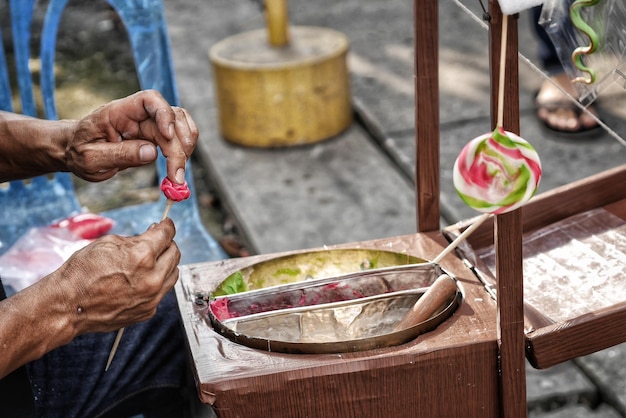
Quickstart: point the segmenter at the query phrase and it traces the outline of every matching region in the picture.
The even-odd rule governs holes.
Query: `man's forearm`
[[[67,171],[66,156],[66,145],[76,125],[76,121],[50,121],[38,119],[12,113],[0,111],[0,182],[33,177],[39,175],[60,171]]]
[[[58,293],[62,290],[52,283],[47,283],[43,280],[7,299],[0,301],[0,379],[24,364],[37,359],[53,349],[70,342],[77,335],[73,315],[79,315],[65,304],[62,297]]]

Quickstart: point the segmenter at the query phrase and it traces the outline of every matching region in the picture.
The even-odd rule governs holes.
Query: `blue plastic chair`
[[[41,176],[29,182],[15,181],[0,186],[0,255],[31,227],[42,226],[81,210],[70,175],[66,173],[57,173],[50,176]],[[179,100],[171,58],[162,0],[106,0],[119,15],[127,30],[134,57],[140,88],[159,90],[170,104],[179,105]],[[186,171],[186,179],[192,192],[192,198],[172,206],[169,216],[175,221],[177,229],[176,241],[182,253],[181,264],[186,264],[227,258],[223,250],[204,228],[199,216],[190,163]],[[29,69],[31,29],[35,0],[10,0],[10,12],[19,90],[23,113],[32,116],[36,115],[32,76]],[[46,119],[58,119],[55,101],[54,59],[58,28],[67,0],[51,0],[46,11],[41,37],[41,87]],[[117,221],[111,232],[126,235],[140,234],[152,223],[160,220],[165,206],[165,197],[161,196],[160,201],[115,209],[101,214]],[[0,109],[12,111],[11,95],[6,56],[0,44]],[[165,158],[160,156],[157,162],[157,172],[160,179],[166,176]]]

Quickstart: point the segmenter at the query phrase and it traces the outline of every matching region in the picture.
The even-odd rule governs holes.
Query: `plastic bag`
[[[580,80],[573,83],[579,95],[579,101],[584,105],[589,105],[595,100],[600,92],[614,82],[626,89],[626,2],[622,0],[600,0],[593,6],[582,6],[581,1],[561,0],[546,0],[542,8],[539,24],[545,29],[555,47],[557,53],[565,71],[572,80]],[[583,22],[589,28],[580,29],[572,21],[570,14],[570,6],[576,2],[579,7],[575,7]],[[594,43],[590,41],[589,32],[598,37],[598,42],[592,47]],[[581,58],[578,62],[575,57],[575,52],[577,48],[581,48],[576,54]],[[586,72],[585,67],[591,71]]]
[[[0,275],[5,286],[16,292],[26,288],[57,269],[76,251],[85,246],[95,239],[107,233],[114,226],[114,221],[102,216],[89,213],[83,213],[63,219],[45,227],[31,228],[4,254],[0,258]]]

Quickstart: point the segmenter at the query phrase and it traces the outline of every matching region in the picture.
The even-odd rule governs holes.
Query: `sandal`
[[[537,94],[535,98],[535,106],[538,119],[551,131],[564,136],[571,137],[589,137],[596,133],[600,132],[601,128],[595,119],[582,110],[568,99],[553,83],[561,85],[565,90],[575,94],[574,89],[566,74],[559,74],[551,78],[551,81],[546,80]],[[595,111],[591,105],[588,110],[595,115]]]

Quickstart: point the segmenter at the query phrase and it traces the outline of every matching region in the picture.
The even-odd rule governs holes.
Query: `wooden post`
[[[501,416],[509,418],[527,417],[525,362],[525,345],[523,299],[522,236],[522,226],[521,209],[495,217],[495,238],[497,291],[498,339],[500,358],[500,400]],[[508,17],[508,24],[505,65],[504,105],[503,126],[505,130],[518,134],[520,130],[519,115],[518,32],[517,15]],[[499,80],[502,27],[502,13],[496,0],[490,0],[490,12],[491,16],[489,38],[491,89],[491,102],[492,128],[495,128],[498,105],[497,88]]]
[[[439,158],[439,100],[438,77],[438,0],[414,0],[414,28],[415,50],[414,72],[415,92],[415,142],[416,164],[416,204],[417,226],[418,232],[437,231],[440,227],[440,205],[439,201],[440,191]]]

